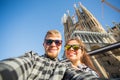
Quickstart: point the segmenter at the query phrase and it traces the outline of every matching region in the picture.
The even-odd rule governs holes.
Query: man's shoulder
[[[25,53],[23,53],[25,54],[21,56],[18,58],[22,57],[31,58],[29,59],[38,60],[44,58],[44,56],[40,55],[37,53],[33,51],[29,51]]]
[[[66,59],[62,59],[61,61],[60,59],[60,62],[66,64],[66,65],[70,65],[71,64],[70,60]]]
[[[30,57],[36,57],[34,56],[39,57],[43,57],[36,52],[32,51],[30,51],[26,52],[23,56]]]

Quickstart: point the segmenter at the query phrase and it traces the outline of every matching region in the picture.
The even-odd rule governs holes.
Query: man
[[[47,56],[52,59],[56,59],[57,58],[59,53],[61,49],[62,41],[62,37],[60,33],[61,32],[59,32],[56,30],[50,30],[52,31],[48,31],[45,37],[43,45],[45,49],[46,56]]]
[[[23,56],[21,56],[17,58],[12,58],[4,60],[0,62],[0,80],[63,80],[61,79],[65,80],[71,79],[78,80],[82,79],[84,78],[79,75],[83,75],[80,71],[80,74],[76,73],[73,69],[67,68],[63,62],[58,61],[58,55],[61,49],[62,43],[62,38],[60,32],[56,30],[52,30],[48,31],[44,39],[44,41],[43,45],[45,49],[45,54],[42,56],[40,56],[36,53],[34,53],[31,51],[27,53]],[[70,79],[69,78],[67,77],[70,77]],[[64,79],[63,77],[64,75]],[[66,79],[67,78],[69,79]]]

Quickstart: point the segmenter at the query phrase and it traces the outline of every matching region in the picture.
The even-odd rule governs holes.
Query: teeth
[[[75,53],[71,53],[68,55],[72,56],[76,56],[76,54]]]
[[[52,52],[57,51],[54,49],[48,51]]]

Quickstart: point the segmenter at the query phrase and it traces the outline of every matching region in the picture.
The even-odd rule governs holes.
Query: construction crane
[[[102,4],[104,1],[104,3],[115,10],[120,13],[120,9],[117,8],[105,0],[101,0]]]

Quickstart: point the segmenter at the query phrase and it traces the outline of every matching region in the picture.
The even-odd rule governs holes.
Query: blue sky
[[[31,50],[38,53],[40,55],[44,54],[43,41],[45,35],[48,30],[55,29],[59,30],[62,34],[62,37],[64,34],[64,27],[61,21],[61,19],[64,13],[66,13],[66,10],[69,10],[71,17],[75,12],[73,6],[74,3],[78,4],[78,2],[81,2],[97,19],[102,25],[106,30],[106,25],[113,26],[112,22],[120,22],[120,13],[119,13],[111,8],[105,4],[103,4],[104,8],[102,12],[102,5],[101,0],[0,0],[0,60],[11,57],[16,57],[22,55],[26,52],[31,51]],[[120,0],[106,0],[110,3],[120,9]],[[63,53],[64,49],[62,48],[59,58],[60,58]],[[63,42],[64,42],[64,38],[63,37]]]

